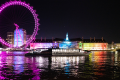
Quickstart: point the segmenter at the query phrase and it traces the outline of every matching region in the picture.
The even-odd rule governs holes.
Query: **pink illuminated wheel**
[[[34,23],[35,27],[34,25],[34,30],[31,36],[26,42],[26,44],[24,44],[21,46],[19,47],[27,47],[33,39],[35,39],[36,34],[37,36],[38,27],[40,24],[39,23],[38,14],[36,14],[36,11],[32,8],[34,7],[32,7],[28,4],[24,2],[20,1],[18,1],[14,0],[16,1],[11,1],[7,2],[0,7],[0,15],[2,11],[8,7],[15,5],[19,5],[24,7],[28,9],[32,14],[34,19],[35,25]],[[3,40],[1,36],[0,38],[0,42],[5,45],[9,47],[14,47],[14,45],[7,43],[4,39]]]

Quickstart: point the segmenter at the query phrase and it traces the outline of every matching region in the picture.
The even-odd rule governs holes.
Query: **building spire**
[[[68,33],[66,33],[66,41],[68,41],[69,40],[68,35]]]

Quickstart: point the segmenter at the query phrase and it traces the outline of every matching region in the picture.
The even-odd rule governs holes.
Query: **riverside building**
[[[7,32],[7,39],[6,39],[8,43],[12,44],[13,46],[14,44],[14,33],[12,32]]]
[[[66,39],[59,38],[51,39],[45,39],[47,38],[43,39],[42,38],[40,39],[36,39],[34,42],[30,43],[30,49],[45,48],[59,48],[64,49],[62,48],[67,49],[76,49],[91,50],[107,50],[108,43],[103,39],[103,37],[100,39],[95,39],[95,36],[94,39],[90,38],[91,39],[75,38],[69,39],[68,34],[67,32],[66,36]]]

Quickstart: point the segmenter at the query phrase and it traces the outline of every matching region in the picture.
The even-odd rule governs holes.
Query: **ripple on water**
[[[8,79],[8,80],[12,79],[19,80],[30,80],[28,79],[35,80],[52,80],[54,79],[59,80],[63,79],[64,80],[81,80],[116,80],[120,79],[120,56],[119,52],[109,52],[103,51],[95,52],[97,51],[92,52],[89,56],[44,56],[30,57],[26,57],[23,55],[27,52],[7,52],[3,51],[5,52],[0,52],[0,80]]]

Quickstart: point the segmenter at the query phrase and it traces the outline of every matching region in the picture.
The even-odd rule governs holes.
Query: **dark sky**
[[[38,16],[40,20],[39,22],[41,25],[39,26],[40,30],[38,32],[38,36],[37,34],[36,38],[42,38],[40,37],[51,39],[52,37],[57,38],[65,38],[66,33],[68,32],[69,36],[69,38],[80,38],[89,39],[90,37],[94,38],[101,38],[103,37],[106,41],[110,43],[113,41],[116,43],[120,42],[120,35],[119,37],[120,31],[120,2],[115,0],[93,0],[23,0],[21,1],[25,1],[35,8],[36,9],[36,13],[40,15]],[[0,4],[4,3],[6,1],[4,0],[0,0]],[[29,30],[30,29],[26,30],[29,31]],[[5,0],[8,1],[10,0]]]

